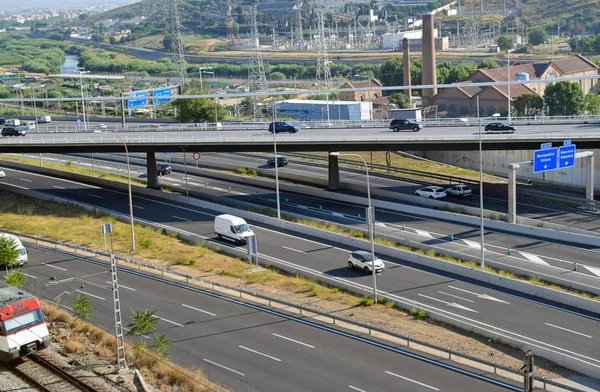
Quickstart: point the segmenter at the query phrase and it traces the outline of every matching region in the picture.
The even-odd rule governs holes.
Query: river
[[[65,61],[62,66],[61,71],[63,73],[74,73],[77,71],[78,63],[78,56],[76,55],[67,55]]]

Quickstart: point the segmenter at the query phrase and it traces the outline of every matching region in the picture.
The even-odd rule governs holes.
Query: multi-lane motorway
[[[386,260],[386,270],[377,280],[383,295],[409,307],[424,309],[429,313],[440,314],[454,324],[478,331],[487,331],[515,342],[551,352],[558,357],[596,370],[596,374],[600,373],[600,338],[597,333],[598,319],[592,316],[584,315],[523,298],[470,284],[455,278],[421,271],[407,266],[399,259]],[[305,271],[333,284],[342,280],[360,292],[370,293],[370,277],[348,269],[345,264],[349,250],[332,243],[325,243],[319,240],[302,238],[253,225],[261,241],[259,246],[261,259],[272,265],[292,265],[299,270]],[[37,190],[75,201],[124,214],[128,214],[127,193],[6,169],[7,174],[3,187],[17,187]],[[157,194],[157,198],[134,197],[134,209],[136,218],[157,222],[183,232],[196,234],[200,238],[206,238],[213,241],[213,218],[218,212],[192,206],[182,202],[160,200],[168,195]],[[231,244],[223,243],[224,247]]]
[[[157,334],[165,333],[172,342],[171,356],[175,361],[192,368],[202,368],[211,380],[236,391],[388,391],[457,391],[474,390],[497,391],[506,390],[507,384],[484,381],[485,377],[382,344],[374,341],[313,324],[282,313],[264,311],[260,308],[249,304],[132,271],[121,269],[119,274],[120,294],[124,320],[128,321],[132,310],[154,310],[159,320]],[[30,262],[24,270],[31,286],[41,290],[42,297],[68,306],[77,295],[83,295],[94,302],[93,321],[109,332],[114,328],[109,272],[105,264],[36,246],[29,246]],[[152,344],[149,336],[146,343]]]

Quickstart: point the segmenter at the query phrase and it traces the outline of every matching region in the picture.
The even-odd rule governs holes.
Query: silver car
[[[372,273],[373,264],[372,259],[371,253],[366,251],[359,250],[351,253],[348,259],[348,266],[351,268],[357,268],[362,269],[366,273]],[[375,257],[375,272],[381,272],[385,267],[383,261],[376,256]]]
[[[458,184],[453,186],[446,189],[446,193],[451,196],[462,197],[470,198],[472,195],[472,188],[467,185],[462,184]]]
[[[427,186],[415,191],[415,195],[426,198],[433,199],[444,199],[447,195],[445,189],[439,186]]]

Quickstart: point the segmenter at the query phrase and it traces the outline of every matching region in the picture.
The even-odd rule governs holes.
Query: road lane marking
[[[242,376],[245,376],[245,374],[227,367],[218,363],[212,361],[205,358],[203,360],[208,363],[218,367],[222,368]]]
[[[136,291],[136,289],[132,288],[129,287],[121,284],[119,284],[119,288],[124,288],[132,291]],[[106,281],[106,283],[111,284],[113,283],[110,281]]]
[[[529,253],[520,251],[518,252],[530,261],[537,264],[549,266],[550,264],[541,259],[540,257],[534,254]]]
[[[88,194],[88,196],[100,199],[103,199],[103,197],[101,196],[90,194]]]
[[[65,188],[60,186],[54,185],[53,184],[53,188],[59,189],[63,190],[67,188]]]
[[[299,253],[304,254],[308,254],[304,251],[303,251],[292,248],[286,246],[282,246],[282,248],[286,249]]]
[[[481,244],[478,242],[473,241],[464,239],[462,241],[466,243],[469,247],[477,249],[481,249]]]
[[[254,353],[271,359],[276,361],[281,362],[282,360],[278,358],[265,354],[255,350],[249,348],[244,346],[239,345],[239,347],[243,349]]]
[[[478,313],[478,311],[473,310],[462,305],[458,304],[454,302],[448,302],[432,297],[425,295],[419,293],[418,295],[429,299],[443,303],[449,306],[465,310],[472,312]]]
[[[164,318],[154,315],[153,316],[153,317],[172,324],[180,327],[184,327],[184,325],[180,324]]]
[[[21,178],[19,179],[26,182],[28,182],[32,183],[33,181],[29,179]]]
[[[585,268],[594,274],[598,276],[600,276],[600,268],[597,268],[584,265],[584,269]]]
[[[22,274],[28,277],[35,279],[37,279],[37,277],[32,275],[31,275],[21,272]]]
[[[133,208],[135,208],[143,210],[144,208],[144,207],[133,205]]]
[[[191,222],[191,220],[177,216],[173,215],[172,217],[176,219],[182,220],[184,221]]]
[[[78,289],[79,290],[75,290],[75,291],[88,296],[96,298],[101,300],[105,300],[105,298],[88,293]]]
[[[305,343],[292,339],[288,337],[283,336],[275,333],[273,333],[274,336],[299,344],[307,347],[314,348],[315,348],[315,346]]]
[[[511,304],[509,302],[502,300],[498,299],[487,294],[481,294],[463,289],[453,286],[447,286],[452,289],[464,292],[475,295],[479,298],[490,300],[507,304]]]
[[[349,385],[349,388],[359,392],[365,392],[367,391],[358,388],[351,385]]]
[[[200,309],[184,304],[182,304],[182,306],[195,310],[199,312],[205,313],[216,317],[216,314]]]
[[[547,325],[555,328],[573,333],[579,335],[589,338],[593,338],[592,336],[578,332],[552,324],[548,323],[544,323]]]
[[[473,303],[475,302],[472,300],[471,300],[457,296],[457,295],[450,294],[442,291],[438,291],[438,293],[439,293],[456,298]]]
[[[416,229],[414,229],[417,235],[428,238],[433,239],[431,238],[435,238],[427,231]]]
[[[64,268],[60,267],[45,263],[42,263],[42,265],[46,265],[46,266],[61,270],[64,271],[68,271]]]
[[[385,371],[385,373],[414,383],[425,387],[436,391],[439,391],[439,389],[434,387],[417,381],[388,371]]]

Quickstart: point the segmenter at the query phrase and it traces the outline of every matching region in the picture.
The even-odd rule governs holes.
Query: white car
[[[372,269],[373,265],[371,253],[366,251],[359,250],[351,253],[348,259],[348,266],[351,268],[358,268],[362,269],[366,273],[372,273]],[[384,268],[384,264],[382,260],[375,256],[375,272],[381,272]]]
[[[0,178],[5,178],[6,176],[5,172],[2,170],[0,170]]]
[[[439,186],[427,186],[425,187],[420,189],[416,191],[415,190],[415,195],[426,198],[435,199],[443,199],[448,196],[445,190],[445,189]]]
[[[451,196],[464,197],[468,197],[469,199],[472,195],[472,188],[467,185],[462,184],[458,184],[453,186],[446,189],[447,194]]]
[[[101,132],[103,130],[107,130],[107,126],[104,124],[97,124],[96,126],[95,124],[93,128],[94,132]]]

